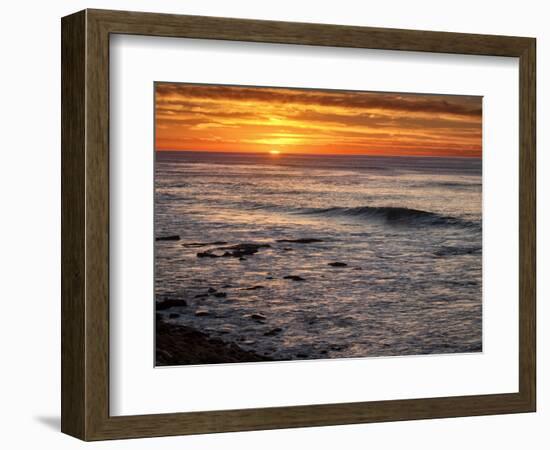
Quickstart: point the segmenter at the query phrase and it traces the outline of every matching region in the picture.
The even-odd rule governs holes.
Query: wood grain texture
[[[89,18],[100,21],[112,33],[243,41],[255,42],[378,49],[502,56],[521,56],[530,38],[457,33],[365,27],[241,19],[117,11],[87,10]]]
[[[519,341],[520,392],[531,405],[534,411],[536,407],[536,41],[532,38],[520,58],[520,103],[519,108],[520,128],[519,157],[520,161],[519,212]]]
[[[62,47],[61,51],[62,63],[62,127],[61,131],[62,153],[61,187],[62,197],[61,211],[62,247],[62,276],[61,280],[62,294],[61,312],[62,316],[61,344],[62,360],[61,380],[62,386],[61,428],[63,432],[79,437],[83,436],[85,428],[84,418],[85,404],[85,319],[84,309],[85,295],[84,289],[85,275],[85,210],[84,205],[85,185],[84,181],[85,155],[85,56],[85,12],[80,12],[62,19]]]
[[[86,368],[89,375],[86,379],[86,439],[108,419],[109,350],[109,94],[109,33],[101,30],[101,21],[93,20],[87,13],[86,68],[86,154],[85,159],[86,193],[85,197],[86,219],[86,253],[87,267],[85,284],[86,292]]]
[[[62,156],[62,359],[62,430],[84,440],[110,439],[328,425],[535,411],[536,403],[535,342],[535,39],[528,38],[294,23],[98,10],[87,10],[62,19],[62,26]],[[520,61],[520,212],[520,306],[519,392],[504,394],[251,409],[241,410],[112,417],[109,413],[109,35],[114,33],[325,46],[519,57]]]

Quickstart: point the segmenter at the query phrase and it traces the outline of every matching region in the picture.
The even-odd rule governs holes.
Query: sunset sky
[[[480,157],[482,146],[482,98],[475,96],[455,96],[297,89],[166,83],[155,83],[155,114],[156,150],[181,150],[327,154],[415,155],[422,156],[457,156]]]

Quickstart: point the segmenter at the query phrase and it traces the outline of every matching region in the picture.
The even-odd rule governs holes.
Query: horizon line
[[[155,153],[171,152],[172,153],[212,153],[217,154],[262,155],[274,157],[279,157],[287,155],[306,156],[361,156],[384,157],[405,157],[428,158],[451,158],[474,159],[482,159],[482,152],[479,156],[475,155],[425,155],[403,154],[388,154],[366,153],[311,153],[287,152],[281,151],[277,155],[272,154],[268,151],[235,151],[229,150],[225,151],[211,150],[195,150],[187,149],[183,150],[179,149],[160,149],[154,148]]]

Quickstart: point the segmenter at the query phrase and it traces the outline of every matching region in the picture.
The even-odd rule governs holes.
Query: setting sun
[[[278,150],[271,150],[268,152],[272,155],[279,155],[281,152]]]

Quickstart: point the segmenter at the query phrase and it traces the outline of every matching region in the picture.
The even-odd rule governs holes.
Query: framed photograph
[[[535,270],[535,38],[528,38],[98,10],[87,10],[62,18],[62,431],[84,440],[98,440],[527,412],[536,411]]]

